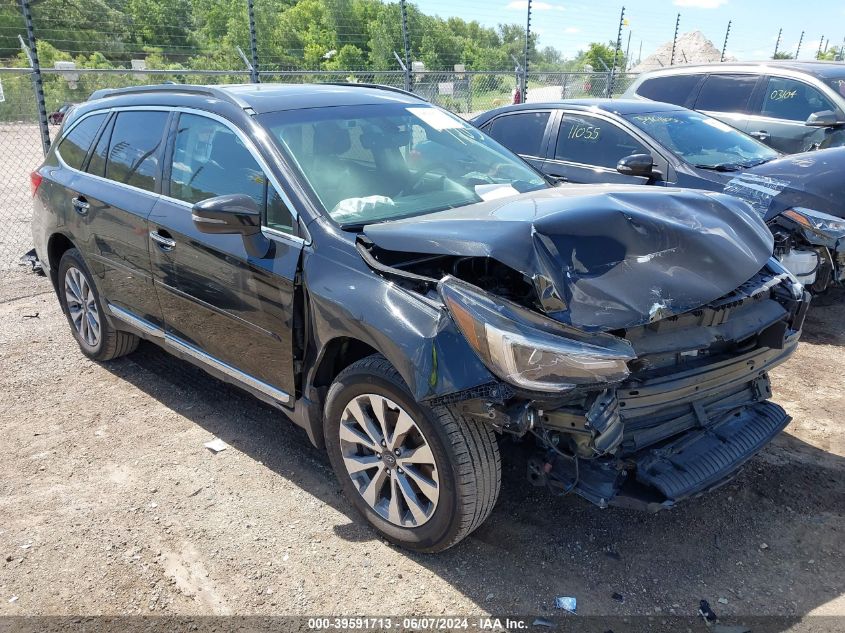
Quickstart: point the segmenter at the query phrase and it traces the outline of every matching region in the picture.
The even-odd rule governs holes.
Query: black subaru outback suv
[[[771,258],[773,237],[745,202],[719,194],[620,186],[552,187],[525,163],[466,122],[401,91],[372,86],[265,84],[227,87],[153,86],[113,91],[74,108],[44,163],[33,175],[35,245],[80,347],[89,358],[104,362],[133,351],[142,337],[267,401],[305,428],[314,444],[326,447],[342,487],[355,506],[384,537],[418,551],[439,551],[456,543],[485,521],[501,486],[497,433],[533,437],[537,450],[527,472],[532,483],[579,494],[597,504],[660,509],[721,484],[790,421],[771,396],[767,370],[787,358],[796,346],[808,299],[797,281]]]

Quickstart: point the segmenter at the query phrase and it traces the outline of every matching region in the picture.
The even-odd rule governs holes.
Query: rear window
[[[106,166],[105,175],[109,179],[150,191],[154,191],[159,174],[159,163],[163,140],[164,127],[168,119],[168,113],[161,111],[126,111],[118,114],[113,127]]]
[[[750,98],[757,83],[758,78],[754,75],[714,74],[707,77],[696,100],[695,109],[700,110],[722,112],[747,112]]]
[[[498,117],[484,127],[484,131],[512,151],[518,154],[542,157],[544,153],[542,145],[548,120],[551,112],[524,112],[526,113],[510,114]]]
[[[700,74],[692,75],[676,75],[646,79],[637,89],[637,94],[648,99],[682,106],[686,104],[690,97],[692,92],[702,79]]]
[[[104,113],[90,116],[78,123],[62,140],[57,150],[64,162],[71,167],[80,170],[90,147],[106,115]]]

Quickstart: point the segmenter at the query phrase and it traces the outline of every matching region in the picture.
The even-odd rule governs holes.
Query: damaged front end
[[[821,293],[832,285],[845,283],[845,220],[805,208],[793,207],[773,217],[768,224],[775,238],[774,255],[803,284],[816,293]]]
[[[793,278],[773,260],[754,277],[730,293],[689,312],[606,333],[586,334],[533,314],[507,301],[497,300],[450,276],[439,282],[440,295],[464,335],[491,371],[512,387],[511,397],[498,402],[471,400],[456,405],[463,414],[480,417],[513,434],[534,433],[541,448],[529,464],[530,481],[564,492],[574,492],[600,506],[618,505],[656,510],[720,485],[790,422],[783,409],[767,400],[772,394],[767,371],[787,358],[795,349],[808,302]]]
[[[845,159],[845,148],[836,148],[781,158],[748,170],[729,182],[724,192],[748,202],[762,217],[774,235],[774,255],[804,285],[814,293],[825,292],[831,285],[845,283],[845,208],[843,201],[845,185],[841,175]]]
[[[722,484],[789,423],[789,416],[772,402],[767,371],[787,358],[796,347],[810,298],[793,276],[770,255],[772,243],[764,224],[744,205],[724,197],[684,191],[665,196],[623,190],[587,195],[593,188],[571,194],[543,193],[502,204],[435,214],[417,224],[397,222],[367,228],[357,246],[370,267],[441,303],[471,348],[498,382],[432,401],[493,425],[499,432],[537,438],[538,451],[529,464],[529,481],[565,493],[573,492],[602,507],[613,505],[658,510]]]

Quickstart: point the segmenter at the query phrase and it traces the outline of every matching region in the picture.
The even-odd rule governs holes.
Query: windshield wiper
[[[748,168],[758,166],[769,162],[775,159],[775,157],[770,158],[764,158],[756,160],[749,161],[741,165],[745,168]]]
[[[700,164],[696,164],[695,167],[703,169],[714,170],[714,171],[725,172],[739,171],[739,170],[743,169],[743,166],[735,163],[721,163],[714,165]]]

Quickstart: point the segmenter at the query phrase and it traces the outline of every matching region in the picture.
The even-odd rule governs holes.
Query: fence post
[[[677,42],[679,26],[680,18],[681,14],[679,12],[677,15],[676,21],[671,52],[670,62],[670,66],[674,64],[676,44]]]
[[[524,51],[522,69],[523,69],[522,92],[522,97],[521,102],[526,104],[528,87],[527,87],[529,63],[530,26],[531,22],[532,0],[527,0],[526,25]]]
[[[729,20],[726,31],[725,39],[723,45],[721,53],[720,62],[724,62],[726,55],[726,50],[730,33],[731,26],[733,22]]]
[[[803,42],[803,38],[805,33],[806,32],[802,31],[800,36],[799,41],[796,52],[795,59],[797,60],[799,56],[801,48]]]
[[[606,97],[610,98],[612,97],[615,74],[618,61],[618,55],[621,48],[621,40],[624,21],[625,7],[623,6],[621,10],[616,45],[614,49],[614,54],[612,66],[608,78],[606,92]]]
[[[50,139],[41,71],[37,49],[37,42],[35,36],[29,0],[20,0],[21,8],[25,23],[29,50],[27,53],[32,71],[31,76],[38,110],[42,147],[45,157],[50,147]]]
[[[772,59],[777,59],[777,55],[779,50],[780,42],[781,44],[782,32],[783,28],[780,28],[779,31],[777,38],[775,47]]]
[[[247,4],[249,28],[250,45],[251,55],[251,63],[250,74],[252,83],[260,83],[259,67],[257,47],[257,41],[253,0],[247,0]]]
[[[823,34],[820,40],[819,48],[817,52],[816,59],[821,59],[821,57],[823,50],[822,48],[824,43],[825,38]]]
[[[400,0],[401,25],[403,41],[404,57],[404,63],[403,67],[404,73],[404,89],[409,92],[412,91],[412,78],[411,74],[412,70],[410,45],[408,28],[406,0]]]

